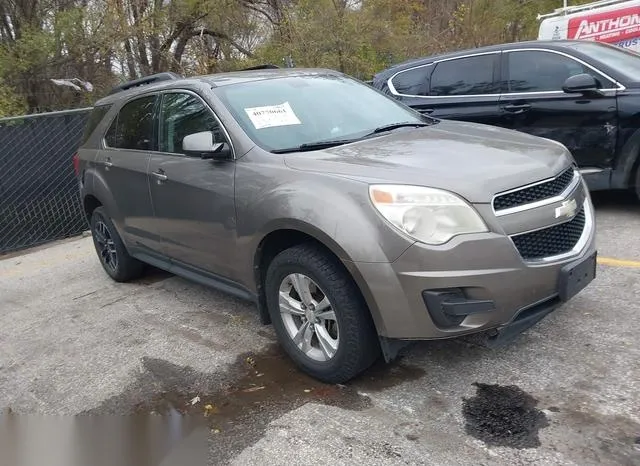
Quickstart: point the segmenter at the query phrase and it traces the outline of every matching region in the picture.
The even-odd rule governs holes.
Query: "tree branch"
[[[170,48],[173,43],[186,31],[190,28],[194,27],[195,23],[206,17],[209,13],[208,12],[199,15],[199,16],[191,18],[187,21],[183,20],[176,22],[176,28],[170,35],[162,44],[160,47],[160,51],[161,53],[165,51]]]
[[[271,15],[264,10],[256,6],[251,4],[250,2],[245,0],[242,5],[246,8],[262,15],[273,25],[276,25],[277,23]]]
[[[224,33],[218,32],[206,28],[202,29],[194,29],[191,33],[191,37],[196,36],[201,34],[226,41],[239,51],[248,57],[253,59],[254,54],[250,51],[235,41],[228,35]]]

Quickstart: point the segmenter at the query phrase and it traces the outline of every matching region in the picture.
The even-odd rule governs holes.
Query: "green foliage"
[[[34,28],[27,28],[22,31],[21,37],[10,45],[4,45],[0,50],[0,68],[3,74],[9,74],[22,73],[37,70],[47,63],[54,48],[54,39],[52,35]]]
[[[369,77],[395,60],[402,59],[419,50],[427,45],[427,38],[422,33],[423,27],[414,20],[427,12],[420,0],[371,0],[364,2],[359,9],[342,8],[337,0],[302,0],[292,4],[285,12],[285,20],[265,45],[258,50],[258,55],[269,62],[281,63],[282,57],[291,55],[297,66],[324,67],[337,69],[363,79]]]
[[[19,94],[14,91],[11,87],[7,86],[0,80],[0,118],[23,114],[26,109],[26,104]]]
[[[534,39],[537,35],[539,24],[536,18],[537,14],[551,11],[562,4],[556,0],[412,0],[363,0],[358,8],[343,8],[344,3],[337,0],[301,0],[291,3],[285,10],[285,19],[266,43],[258,49],[257,54],[266,61],[281,63],[282,57],[291,54],[298,66],[328,67],[343,71],[362,79],[368,79],[379,70],[406,59],[456,49],[469,48],[496,43]]]
[[[539,13],[551,12],[556,8],[560,7],[562,2],[555,0],[503,0],[499,1],[491,0],[470,0],[460,2],[453,13],[450,23],[450,29],[453,34],[449,41],[457,47],[475,47],[504,42],[515,42],[525,40],[534,39],[537,35],[539,24],[536,18]],[[593,0],[576,0],[571,2],[571,5],[579,5]]]

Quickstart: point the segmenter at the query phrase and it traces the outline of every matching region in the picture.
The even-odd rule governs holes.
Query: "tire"
[[[376,331],[367,306],[354,282],[338,261],[319,247],[311,244],[301,244],[288,249],[277,255],[268,266],[265,279],[265,289],[269,314],[279,341],[285,351],[302,371],[321,381],[328,383],[343,383],[353,378],[369,367],[381,355]],[[282,313],[280,307],[281,291],[289,304],[287,308],[296,312],[305,307],[295,285],[304,281],[314,293],[309,309],[318,312],[312,317],[304,317],[293,312]],[[294,342],[297,323],[302,327],[305,321],[311,330],[310,344],[305,347],[309,352],[303,352],[306,341]],[[337,341],[337,350],[326,341]],[[314,319],[315,324],[309,324],[310,318]],[[330,317],[332,309],[335,318]]]
[[[632,188],[632,192],[634,193],[636,201],[640,204],[640,164],[636,169],[636,171],[634,181],[634,185]]]
[[[142,276],[144,264],[129,255],[113,223],[103,207],[97,207],[92,213],[90,225],[94,244],[100,262],[107,274],[116,282],[126,282]]]

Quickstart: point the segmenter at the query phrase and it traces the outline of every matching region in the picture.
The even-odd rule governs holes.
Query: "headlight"
[[[449,192],[437,189],[417,186],[399,185],[370,185],[369,190],[370,198],[373,204],[386,220],[400,230],[418,241],[433,245],[437,245],[445,243],[458,234],[479,233],[488,231],[484,222],[475,210],[461,198]]]

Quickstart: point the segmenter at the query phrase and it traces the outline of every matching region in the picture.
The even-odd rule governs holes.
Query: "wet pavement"
[[[97,457],[121,452],[117,464],[193,464],[168,461],[178,437],[206,446],[208,464],[264,465],[325,464],[576,464],[640,465],[640,268],[599,265],[597,281],[567,305],[558,310],[506,348],[492,350],[475,345],[472,339],[418,343],[406,349],[394,364],[378,363],[359,378],[344,385],[325,385],[299,372],[275,343],[272,328],[259,325],[254,307],[154,269],[135,284],[116,284],[108,280],[95,259],[90,238],[80,238],[0,260],[0,411],[0,431],[9,418],[24,419],[34,415],[32,425],[76,421],[87,436],[95,420],[117,419],[117,431],[127,433],[128,443],[103,434],[94,442],[85,439],[84,464],[100,464]],[[602,256],[640,262],[640,210],[624,199],[604,195],[597,203],[599,252]],[[0,464],[11,464],[9,444],[0,445]],[[167,432],[158,427],[151,436],[150,419],[159,420]],[[55,463],[49,450],[48,463],[75,466],[69,459]],[[62,451],[64,442],[58,441],[56,452]]]
[[[100,406],[80,413],[84,415],[100,416],[117,414],[154,415],[165,416],[178,415],[201,420],[215,436],[210,449],[211,455],[221,464],[225,463],[264,434],[269,424],[283,414],[298,408],[307,403],[318,403],[347,410],[360,411],[373,407],[369,396],[360,395],[360,391],[379,391],[425,376],[421,368],[399,364],[388,365],[380,361],[365,374],[345,385],[326,385],[299,371],[275,342],[262,352],[241,354],[227,370],[225,379],[232,381],[222,386],[218,383],[218,377],[197,372],[188,367],[179,367],[162,360],[145,358],[142,362],[143,369],[138,378],[125,392],[104,401]]]

